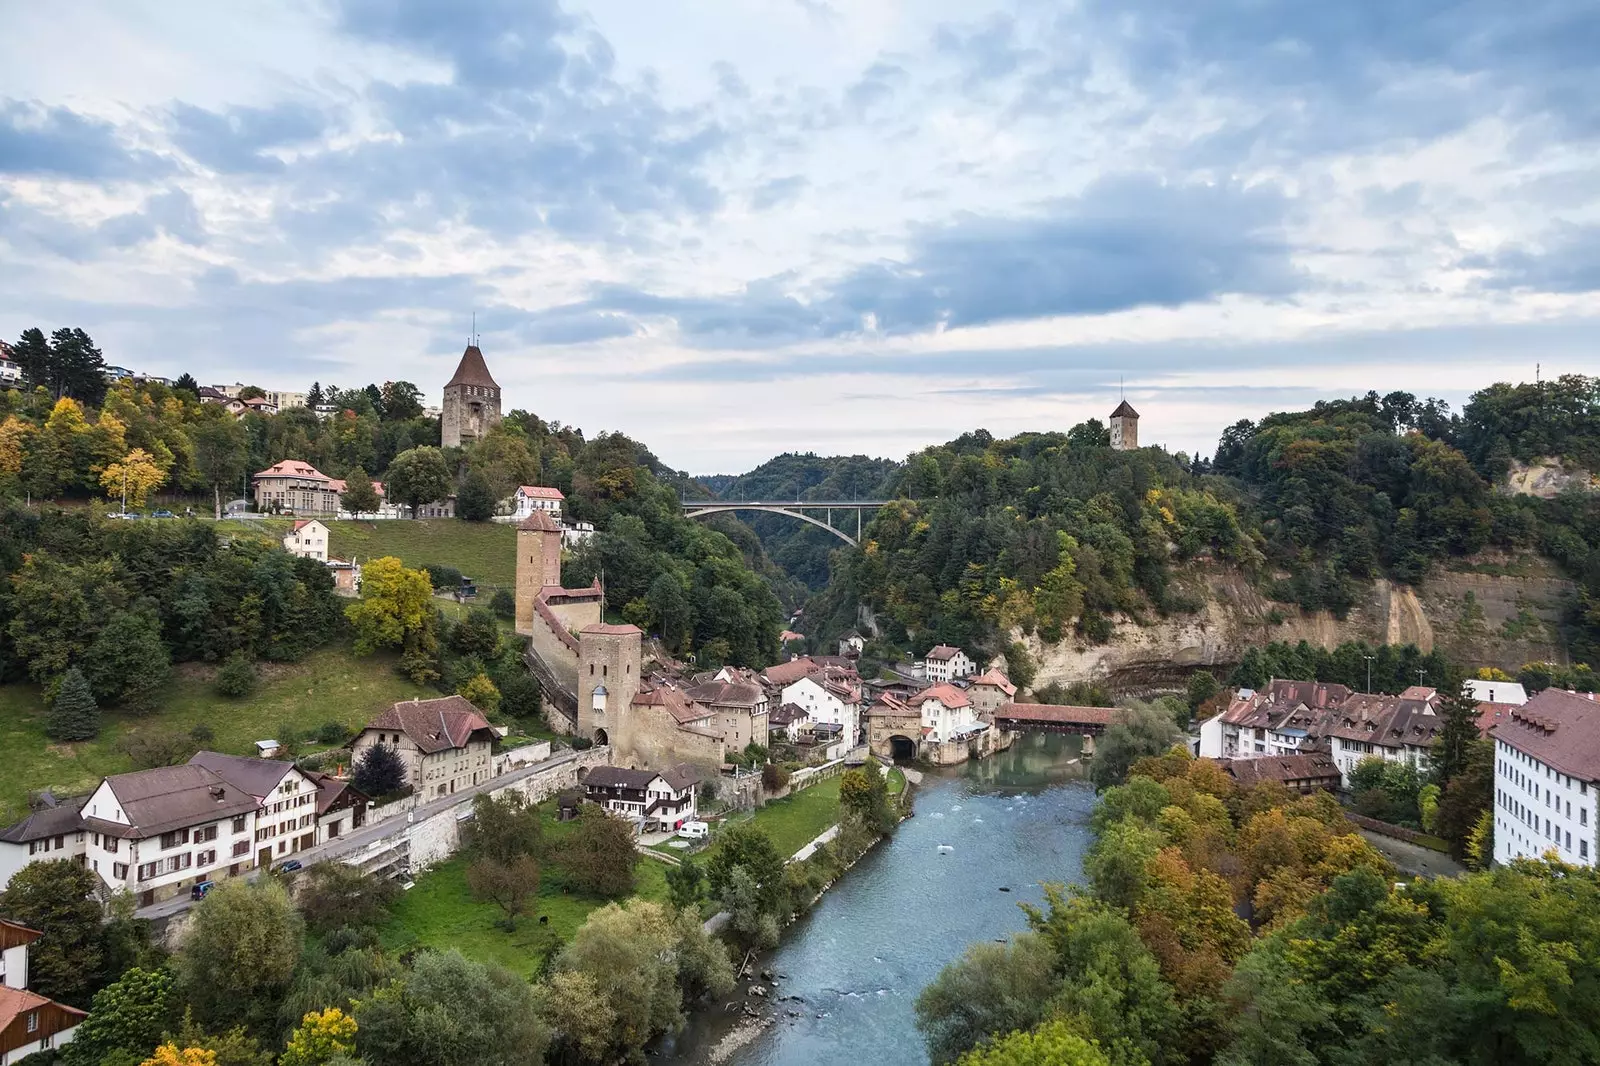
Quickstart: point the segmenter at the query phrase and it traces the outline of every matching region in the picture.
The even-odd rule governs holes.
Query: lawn
[[[27,793],[48,787],[64,795],[89,791],[102,776],[134,769],[128,758],[116,749],[117,740],[131,732],[156,729],[186,733],[202,723],[214,732],[207,746],[226,753],[251,754],[255,740],[274,738],[285,731],[310,732],[331,721],[353,729],[395,701],[432,693],[395,674],[391,655],[356,658],[347,648],[327,648],[296,664],[263,664],[261,681],[253,695],[241,700],[226,700],[212,692],[213,668],[189,664],[177,668],[154,713],[144,719],[107,711],[97,740],[66,744],[52,743],[43,732],[44,710],[37,685],[0,685],[0,751],[5,752],[5,772],[0,774],[0,824],[8,824],[25,810]]]
[[[466,884],[467,858],[459,855],[421,874],[411,889],[401,894],[382,937],[387,946],[400,951],[417,948],[458,949],[466,956],[480,962],[495,962],[524,977],[537,973],[545,958],[570,940],[590,913],[608,900],[567,892],[561,885],[558,871],[548,870],[540,892],[512,932],[507,932],[501,923],[504,911],[494,904],[474,901]],[[647,899],[666,901],[665,864],[641,857],[636,869],[636,895]],[[539,924],[539,916],[548,917],[548,925]]]
[[[839,820],[839,794],[841,777],[835,776],[799,792],[768,803],[750,816],[728,819],[723,825],[750,822],[766,832],[784,858],[791,856]],[[714,838],[707,854],[718,844]]]
[[[384,556],[398,556],[407,566],[415,568],[433,564],[453,567],[485,586],[513,587],[515,579],[515,526],[502,523],[474,523],[451,519],[329,522],[332,555],[348,560],[353,555],[363,560]],[[492,589],[484,588],[482,599],[486,603]]]

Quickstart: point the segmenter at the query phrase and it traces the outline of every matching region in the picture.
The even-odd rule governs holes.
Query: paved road
[[[340,858],[361,850],[382,839],[403,837],[411,824],[406,817],[397,814],[317,846],[283,858],[296,858],[304,865]],[[574,761],[576,753],[568,751],[548,759],[513,770],[472,787],[415,807],[413,821],[421,821],[483,793],[500,789],[528,777]],[[136,917],[150,919],[165,918],[188,909],[194,902],[185,894],[136,910]],[[257,868],[239,876],[252,880],[260,875],[261,869]]]
[[[1454,877],[1466,872],[1466,868],[1448,855],[1425,847],[1363,829],[1358,829],[1362,836],[1403,872],[1413,876]]]

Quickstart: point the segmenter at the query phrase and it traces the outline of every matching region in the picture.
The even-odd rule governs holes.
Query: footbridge
[[[892,501],[884,500],[825,500],[765,501],[701,500],[682,502],[686,517],[695,518],[713,514],[745,510],[761,511],[786,515],[824,529],[853,547],[858,547],[864,523],[863,512],[881,507]],[[833,511],[855,512],[857,530],[854,537],[833,525]],[[825,519],[805,512],[824,512]]]
[[[1072,734],[1090,736],[1100,735],[1112,721],[1116,708],[1018,703],[1000,705],[993,712],[993,723],[1000,729],[1019,732]]]

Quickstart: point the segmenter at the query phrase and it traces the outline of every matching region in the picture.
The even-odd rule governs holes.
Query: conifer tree
[[[92,739],[98,735],[100,724],[100,712],[87,679],[75,665],[66,671],[48,715],[46,731],[52,739],[72,741]]]

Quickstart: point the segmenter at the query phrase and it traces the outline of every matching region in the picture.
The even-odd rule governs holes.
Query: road
[[[282,857],[298,859],[305,866],[342,857],[361,850],[382,839],[405,836],[412,821],[421,821],[481,794],[498,790],[523,779],[574,761],[577,753],[568,751],[543,761],[516,769],[450,795],[415,807],[411,819],[396,815],[295,854]],[[166,918],[188,909],[195,902],[186,894],[136,910],[136,917],[148,919]],[[239,876],[253,881],[262,872],[259,867]]]

